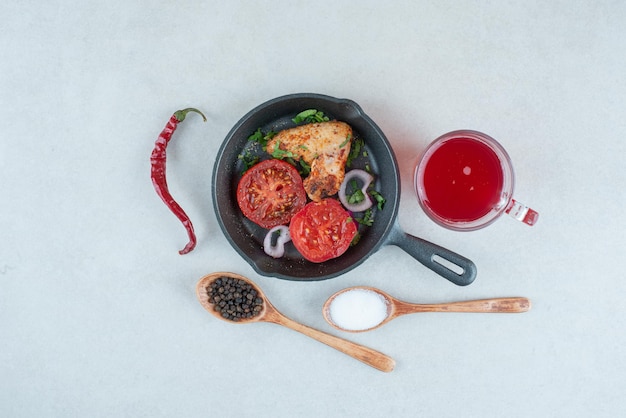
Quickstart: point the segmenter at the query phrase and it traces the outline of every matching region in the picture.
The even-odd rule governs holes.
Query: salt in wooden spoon
[[[319,341],[381,371],[390,372],[394,369],[395,361],[387,355],[372,349],[320,331],[294,321],[279,312],[270,302],[258,286],[246,277],[231,272],[217,272],[202,277],[196,285],[196,294],[202,306],[214,316],[222,320],[232,323],[242,323],[267,322],[282,325]],[[263,302],[261,311],[257,316],[250,318],[241,318],[236,321],[225,318],[215,310],[215,305],[209,302],[209,296],[207,288],[213,281],[223,277],[229,277],[245,281],[254,287]]]
[[[529,311],[531,305],[530,299],[522,297],[511,297],[486,299],[434,304],[423,304],[409,303],[395,298],[379,289],[365,286],[358,286],[344,289],[332,295],[325,303],[322,310],[325,320],[336,329],[349,332],[361,332],[373,330],[402,315],[425,312],[505,313],[517,313]],[[379,315],[380,322],[374,322],[364,328],[356,329],[358,325],[347,325],[341,326],[334,321],[331,314],[331,306],[340,295],[345,295],[349,291],[366,292],[372,292],[380,297],[375,299],[374,304],[380,303],[378,309],[386,309],[386,314]],[[360,313],[355,311],[355,316]],[[372,306],[373,310],[378,306]],[[361,311],[365,307],[360,307]]]

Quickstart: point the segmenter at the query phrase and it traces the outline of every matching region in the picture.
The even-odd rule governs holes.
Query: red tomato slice
[[[357,232],[357,226],[349,212],[345,210],[337,200],[329,198],[321,201],[308,203],[303,209],[293,216],[289,229],[293,244],[303,257],[312,262],[318,263],[341,256],[350,245]]]
[[[293,215],[304,207],[307,200],[301,177],[295,167],[288,163],[277,159],[271,159],[260,162],[247,170],[238,184],[237,193],[238,204],[244,215],[249,219],[260,226],[269,229],[275,226],[288,224]]]

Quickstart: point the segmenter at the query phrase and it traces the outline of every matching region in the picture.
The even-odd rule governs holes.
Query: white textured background
[[[400,416],[483,417],[616,417],[626,411],[626,339],[623,323],[626,180],[623,158],[626,153],[626,3],[618,1],[394,1],[258,1],[126,1],[102,2],[30,0],[0,4],[0,111],[3,115],[0,152],[0,417]],[[465,289],[451,285],[395,247],[384,247],[358,268],[335,280],[299,283],[257,276],[226,242],[213,214],[209,185],[216,151],[230,128],[250,109],[271,98],[296,92],[315,92],[354,100],[380,125],[395,149],[402,173],[401,226],[408,232],[450,248],[472,259],[480,269],[476,282]],[[292,318],[334,334],[321,316],[321,304],[335,291],[351,285],[373,285],[411,302],[435,302],[515,295],[531,297],[534,309],[523,315],[425,314],[403,317],[372,333],[345,336],[395,357],[398,367],[390,374],[381,373],[293,331],[268,324],[236,326],[215,320],[196,303],[193,286],[202,275],[219,270],[233,271],[253,278],[279,309]],[[500,140],[513,159],[517,176],[516,198],[542,213],[538,224],[531,228],[506,218],[483,230],[470,233],[448,232],[430,222],[417,205],[411,179],[416,156],[438,135],[460,128],[481,130]],[[155,139],[174,110],[189,106],[199,107],[209,117],[206,124],[193,115],[181,126],[168,151],[169,188],[194,221],[199,239],[197,250],[183,257],[176,253],[187,242],[183,228],[155,195],[149,176],[149,156]]]

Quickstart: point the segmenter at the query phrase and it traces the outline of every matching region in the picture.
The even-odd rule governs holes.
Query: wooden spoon
[[[522,297],[514,297],[486,299],[457,302],[434,304],[420,304],[410,303],[397,299],[382,291],[373,287],[361,286],[342,289],[330,297],[323,306],[323,315],[326,321],[336,329],[349,332],[361,332],[373,330],[400,316],[408,314],[424,312],[438,312],[493,313],[517,313],[529,311],[531,304],[529,299]],[[357,290],[374,292],[382,297],[387,308],[387,315],[377,324],[365,329],[347,329],[343,328],[334,322],[331,315],[331,306],[337,297],[344,293],[353,290]]]
[[[196,285],[197,296],[202,306],[213,315],[222,320],[232,323],[242,323],[267,322],[282,325],[319,341],[381,371],[390,372],[394,369],[395,361],[385,354],[366,347],[323,332],[304,325],[292,320],[279,312],[270,302],[258,286],[246,277],[231,272],[217,272],[202,277]],[[223,317],[220,313],[215,311],[215,305],[209,302],[209,296],[206,289],[212,282],[221,277],[229,277],[245,281],[254,287],[263,301],[262,309],[259,315],[251,318],[240,318],[237,322]]]

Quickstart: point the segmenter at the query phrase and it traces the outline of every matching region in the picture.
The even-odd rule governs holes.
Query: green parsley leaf
[[[363,217],[360,218],[356,217],[354,218],[356,222],[357,222],[362,225],[368,226],[372,226],[374,221],[373,217],[372,216],[373,212],[372,212],[371,208],[365,211]]]
[[[366,197],[362,190],[358,188],[357,181],[353,178],[350,182],[350,192],[347,192],[346,195],[348,203],[353,204],[357,204],[365,200]]]
[[[284,160],[296,168],[298,168],[298,165],[296,161],[291,157],[285,157]]]
[[[277,159],[292,158],[294,157],[294,155],[291,151],[287,151],[280,149],[280,141],[276,141],[273,151],[271,153],[272,156]]]
[[[248,141],[255,142],[260,142],[263,138],[264,135],[263,134],[261,130],[261,128],[258,128],[253,134],[248,137]]]
[[[276,132],[270,130],[267,134],[263,134],[263,133],[259,127],[253,134],[248,137],[248,141],[259,143],[262,147],[264,151],[266,149],[267,143],[272,137],[276,135]]]
[[[263,139],[265,142],[266,143],[276,135],[278,133],[270,130],[266,135],[264,135]]]
[[[354,237],[350,244],[350,246],[354,246],[357,245],[361,238],[361,234],[357,231],[357,232]]]
[[[348,203],[353,204],[357,204],[365,200],[365,196],[362,190],[356,190],[353,194],[348,197]]]
[[[258,155],[252,155],[249,150],[244,153],[238,155],[238,159],[242,161],[244,167],[241,173],[242,175],[250,168],[259,162],[260,158]]]
[[[296,115],[296,117],[292,119],[293,122],[297,124],[303,122],[308,118],[315,115],[318,111],[315,109],[309,109],[301,112]]]
[[[295,118],[292,119],[293,122],[297,124],[304,123],[324,122],[329,121],[328,117],[324,115],[324,113],[315,109],[307,109],[297,114]]]
[[[309,175],[311,170],[311,166],[302,159],[301,160],[300,158],[299,163],[301,167],[300,171],[301,175],[306,176],[308,176]]]
[[[339,148],[343,148],[344,147],[351,141],[352,135],[350,134],[348,134],[346,138],[339,146]]]
[[[350,168],[353,161],[353,160],[359,156],[361,152],[362,147],[364,147],[364,142],[362,138],[356,138],[353,143],[349,154],[347,158],[346,166]]]
[[[382,210],[385,203],[386,203],[386,199],[378,192],[375,190],[370,190],[368,193],[376,200],[377,204],[377,209]]]

